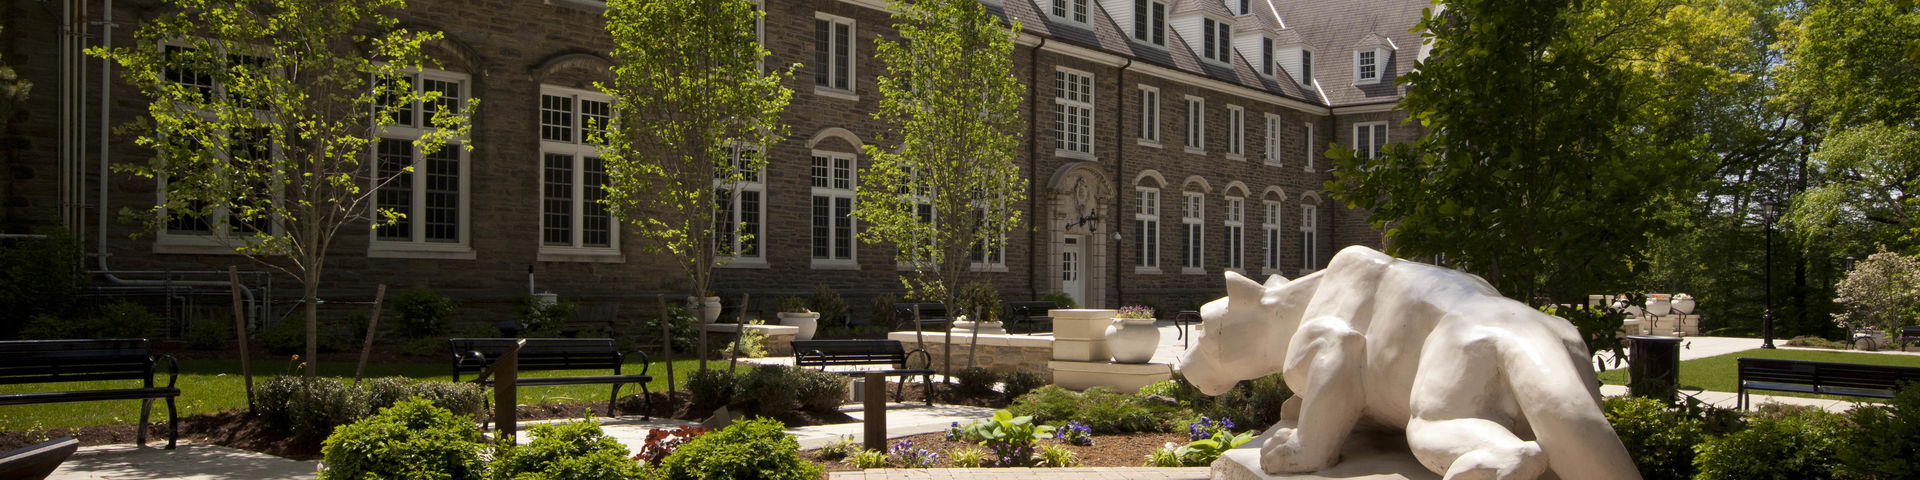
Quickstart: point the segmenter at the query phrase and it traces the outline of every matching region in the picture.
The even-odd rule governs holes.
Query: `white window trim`
[[[848,160],[851,168],[849,175],[849,188],[843,189],[831,187],[810,186],[808,223],[809,237],[808,248],[811,268],[825,270],[859,270],[858,258],[859,242],[857,238],[859,226],[857,218],[850,218],[852,233],[856,238],[849,238],[850,249],[848,258],[820,258],[812,255],[812,219],[811,202],[813,197],[845,198],[854,202],[859,179],[858,156],[850,153],[813,150],[810,157],[823,157],[829,159],[828,172],[828,180],[832,180],[832,162],[836,160]],[[830,224],[829,235],[834,231]],[[833,239],[829,238],[829,250]],[[763,192],[763,207],[766,201]],[[811,175],[809,175],[809,185],[811,185]]]
[[[1261,64],[1259,68],[1256,68],[1256,73],[1265,78],[1274,78],[1278,75],[1280,68],[1278,64],[1278,56],[1279,50],[1277,47],[1278,43],[1274,38],[1262,35],[1260,38],[1261,42]]]
[[[1143,84],[1138,86],[1137,96],[1141,97],[1139,117],[1141,135],[1137,140],[1138,144],[1155,148],[1162,148],[1163,135],[1162,126],[1163,122],[1162,111],[1163,98],[1159,88]],[[1152,101],[1150,105],[1144,98],[1147,93],[1152,93]]]
[[[1246,251],[1245,236],[1245,198],[1238,196],[1227,196],[1225,206],[1225,211],[1223,215],[1223,233],[1228,246],[1237,246],[1237,251],[1226,252],[1225,269],[1245,274],[1245,255]]]
[[[714,179],[713,188],[730,187],[730,202],[737,206],[740,201],[740,192],[752,190],[760,193],[760,200],[757,213],[760,220],[760,231],[750,241],[757,242],[754,256],[724,255],[715,252],[716,268],[768,268],[767,252],[768,220],[766,213],[769,197],[766,186],[766,166],[764,162],[753,177],[759,180],[742,179],[738,182],[728,186],[726,179]],[[737,224],[741,222],[739,208],[733,208],[734,216],[731,220]],[[766,155],[766,148],[750,147],[761,155]],[[731,250],[738,253],[741,249],[737,243]],[[736,150],[750,148],[744,145],[735,145]],[[715,232],[714,240],[718,242],[718,232]],[[733,164],[738,166],[738,160],[734,157]]]
[[[1299,274],[1304,275],[1319,269],[1317,255],[1318,246],[1317,223],[1317,205],[1311,204],[1301,204],[1301,228],[1300,226],[1302,256]]]
[[[1195,192],[1183,192],[1182,215],[1182,273],[1187,274],[1205,274],[1205,257],[1206,245],[1204,231],[1204,206],[1205,198],[1203,193]],[[1189,253],[1193,256],[1192,264],[1187,263]],[[1195,239],[1193,233],[1196,228],[1200,234]]]
[[[1049,17],[1078,25],[1085,26],[1089,25],[1093,16],[1094,0],[1052,0],[1047,6],[1046,10]],[[1056,8],[1060,8],[1064,5],[1064,16],[1056,14]],[[1077,5],[1081,18],[1075,19]]]
[[[1382,80],[1386,54],[1384,49],[1361,49],[1353,52],[1353,73],[1354,85],[1370,85],[1379,84]],[[1373,78],[1363,78],[1361,58],[1364,53],[1373,53]]]
[[[1245,161],[1245,109],[1240,106],[1229,104],[1226,108],[1228,115],[1228,128],[1227,137],[1228,141],[1227,160]]]
[[[850,44],[848,45],[847,88],[843,89],[815,84],[813,90],[814,94],[826,97],[855,101],[859,100],[857,85],[859,77],[858,29],[856,20],[816,11],[814,19],[828,21],[830,29],[833,24],[844,24],[848,27]],[[829,64],[816,67],[828,69],[830,86],[834,81],[832,58],[834,45],[829,45]],[[835,38],[830,31],[828,37],[829,42],[833,42]]]
[[[1150,30],[1145,33],[1147,38],[1142,39],[1137,36],[1137,32],[1129,32],[1128,38],[1134,43],[1165,51],[1168,47],[1168,22],[1165,17],[1171,8],[1164,2],[1157,0],[1147,0],[1147,7],[1144,12],[1147,28],[1153,29],[1153,8],[1156,4],[1160,6],[1160,27],[1158,32]],[[1157,32],[1161,41],[1157,43],[1152,40]],[[1133,6],[1130,1],[1127,7],[1131,8]]]
[[[156,187],[155,202],[163,207],[157,211],[160,225],[154,237],[154,254],[215,254],[238,255],[237,247],[256,243],[253,234],[233,235],[226,206],[217,206],[204,221],[210,227],[206,234],[182,233],[172,233],[168,225],[171,219],[171,212],[165,208],[167,180],[163,175],[155,175]],[[167,48],[197,49],[192,45],[175,41],[162,41],[157,43],[156,48],[164,60]],[[225,85],[209,75],[209,86],[214,96],[226,96]],[[267,223],[270,235],[279,235],[284,233],[278,218],[271,218]],[[285,152],[276,144],[269,154],[276,157],[283,156]],[[221,149],[216,152],[224,158],[231,159],[231,149]],[[281,201],[283,191],[275,191],[274,202]],[[255,115],[271,117],[271,112],[255,111]],[[283,183],[277,174],[271,182],[277,186]],[[212,112],[198,112],[203,117],[213,117]],[[163,71],[161,81],[168,82]]]
[[[1161,209],[1162,205],[1159,188],[1144,186],[1136,186],[1134,217],[1135,222],[1144,221],[1152,222],[1155,231],[1151,241],[1151,246],[1154,254],[1151,261],[1146,265],[1142,265],[1143,254],[1147,249],[1147,245],[1142,244],[1149,239],[1136,239],[1136,258],[1134,272],[1140,274],[1159,274],[1163,272],[1160,267],[1163,247],[1160,242],[1162,235]],[[1151,193],[1154,201],[1150,213],[1140,212],[1143,205],[1139,203],[1140,193]]]
[[[540,96],[565,96],[573,98],[573,141],[565,142],[540,138],[540,152],[536,159],[542,172],[536,175],[544,180],[544,163],[546,154],[565,154],[573,157],[572,174],[573,196],[572,245],[564,246],[548,245],[544,239],[545,218],[544,185],[535,200],[541,226],[534,239],[538,248],[537,261],[570,262],[621,263],[625,260],[620,246],[621,223],[616,219],[612,221],[609,246],[584,246],[585,172],[585,158],[600,156],[598,146],[590,143],[581,101],[603,102],[611,105],[612,98],[600,92],[541,84]],[[536,125],[541,125],[538,114],[536,110]]]
[[[1185,131],[1186,135],[1184,151],[1191,154],[1205,154],[1205,127],[1206,123],[1204,118],[1205,106],[1205,98],[1191,95],[1185,95],[1186,105]]]
[[[1264,165],[1277,166],[1283,166],[1283,142],[1284,122],[1280,116],[1276,114],[1269,113],[1264,115],[1265,125],[1263,136],[1264,141],[1263,158]]]
[[[1375,147],[1375,143],[1383,147],[1389,142],[1370,142],[1362,144],[1359,135],[1362,130],[1369,131],[1369,139],[1372,140],[1373,127],[1379,127],[1382,138],[1391,132],[1387,121],[1374,121],[1357,123],[1353,124],[1352,133],[1353,147],[1359,158],[1368,159],[1377,158],[1380,153]]]
[[[1009,231],[1000,235],[997,244],[997,248],[987,250],[984,261],[974,261],[971,249],[967,253],[969,261],[969,272],[1008,272],[1007,255],[1010,245],[1008,239]],[[986,217],[985,222],[992,222],[997,220],[988,216],[987,205],[981,205],[983,217]],[[1004,199],[998,199],[994,202],[1004,202]],[[984,222],[980,227],[987,227]]]
[[[1309,48],[1302,47],[1301,53],[1301,61],[1302,69],[1300,78],[1296,79],[1303,87],[1312,88],[1314,83],[1314,64],[1313,60],[1314,52]]]
[[[1222,66],[1232,66],[1235,49],[1232,45],[1232,22],[1215,18],[1210,15],[1204,15],[1201,24],[1203,30],[1209,30],[1201,32],[1202,38],[1195,44],[1204,51],[1199,57],[1204,62]],[[1208,49],[1204,40],[1205,35],[1214,35],[1216,42],[1212,49]],[[1223,44],[1226,50],[1226,58],[1216,58]],[[1226,30],[1227,35],[1219,35],[1219,31],[1223,26]],[[1214,25],[1212,29],[1207,28],[1209,21]]]
[[[1059,130],[1058,126],[1062,119],[1056,118],[1056,143],[1055,156],[1083,160],[1095,160],[1095,145],[1097,136],[1094,132],[1094,127],[1097,123],[1097,111],[1095,103],[1097,83],[1092,73],[1064,67],[1056,67],[1056,71],[1067,76],[1069,88],[1074,85],[1071,81],[1073,77],[1083,78],[1087,84],[1087,98],[1085,102],[1071,100],[1064,96],[1056,89],[1054,99],[1056,105],[1068,108],[1085,108],[1084,125],[1078,124],[1070,125],[1084,127],[1086,131],[1085,151],[1059,147],[1059,142],[1063,141],[1068,132]]]
[[[369,229],[367,256],[373,258],[476,259],[472,244],[472,158],[463,146],[472,139],[465,137],[450,140],[441,148],[449,149],[458,155],[460,192],[458,242],[427,242],[424,237],[425,188],[426,180],[425,157],[416,150],[412,177],[414,193],[409,218],[413,240],[381,240],[376,229]],[[469,100],[474,98],[471,77],[465,74],[438,70],[420,70],[412,72],[415,90],[423,80],[449,81],[460,84],[463,97],[459,101],[461,112],[470,111]],[[378,163],[377,159],[379,138],[418,139],[430,128],[396,125],[374,133],[375,141],[369,143],[367,153],[372,160],[367,167],[374,175],[374,181],[378,182]],[[414,104],[413,109],[414,120],[425,126],[429,121],[424,105]],[[378,218],[378,201],[373,201],[368,207],[374,218]]]
[[[1284,247],[1284,236],[1282,232],[1284,206],[1282,202],[1266,200],[1262,202],[1263,212],[1262,233],[1263,253],[1263,261],[1262,274],[1271,275],[1280,273],[1282,263],[1282,257],[1280,253]],[[1276,241],[1271,243],[1267,242],[1270,237]]]
[[[1315,138],[1313,131],[1315,126],[1309,122],[1303,122],[1303,144],[1305,151],[1303,156],[1304,160],[1304,171],[1309,173],[1316,172],[1314,164],[1315,158],[1315,150],[1314,146]]]

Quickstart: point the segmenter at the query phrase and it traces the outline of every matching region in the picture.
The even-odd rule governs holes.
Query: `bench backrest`
[[[1816,384],[1821,386],[1868,389],[1892,389],[1902,382],[1920,382],[1920,368],[1909,367],[1789,360],[1754,358],[1737,358],[1739,379],[1745,381],[1802,384]]]
[[[907,353],[899,340],[853,339],[851,340],[796,340],[791,342],[795,353],[796,366],[805,367],[890,364],[904,366]]]
[[[1901,328],[1901,337],[1920,337],[1920,326],[1906,326]]]
[[[1022,319],[1034,317],[1047,317],[1050,310],[1058,308],[1056,303],[1051,301],[1026,301],[1024,302],[1007,302],[1007,311],[1008,319]]]
[[[518,370],[586,370],[617,369],[621,362],[621,357],[612,339],[526,339],[527,343],[518,353]],[[456,373],[481,371],[507,351],[520,339],[514,338],[454,338],[448,340],[452,347]],[[479,352],[485,362],[461,362],[461,356],[470,352]]]
[[[154,364],[147,339],[104,339],[100,340],[38,340],[0,341],[0,384],[21,384],[134,379],[142,380],[151,388]]]
[[[914,318],[913,313],[917,308],[920,320],[943,318],[947,317],[947,311],[945,305],[940,303],[898,303],[893,306],[897,321],[910,321]]]

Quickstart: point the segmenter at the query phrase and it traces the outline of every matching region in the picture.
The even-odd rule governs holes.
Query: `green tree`
[[[599,87],[614,99],[617,119],[604,133],[602,153],[611,184],[605,202],[616,217],[635,226],[652,249],[673,256],[686,273],[695,296],[711,296],[713,267],[727,257],[756,254],[734,246],[748,242],[752,234],[730,219],[718,219],[722,206],[738,202],[739,183],[760,175],[766,160],[756,152],[779,141],[785,130],[778,117],[790,102],[791,90],[783,85],[791,78],[792,67],[769,72],[761,66],[768,53],[758,41],[756,24],[763,14],[752,0],[613,0],[606,9],[607,27],[614,41],[614,84]],[[702,334],[701,368],[706,368],[706,345]]]
[[[1015,162],[1022,125],[1017,108],[1025,90],[1012,73],[1013,40],[1021,27],[1017,21],[1008,23],[988,13],[977,0],[892,1],[892,19],[901,39],[877,41],[876,56],[888,69],[877,81],[882,96],[876,118],[894,126],[877,144],[865,148],[872,161],[861,173],[853,215],[865,225],[859,236],[865,243],[894,245],[899,260],[912,268],[901,277],[912,298],[939,298],[957,310],[958,287],[967,282],[973,257],[1001,255],[1006,235],[1020,222],[1021,212],[1013,207],[1023,201],[1027,183]],[[947,371],[951,372],[951,347],[946,356]]]
[[[390,13],[405,7],[403,0],[181,0],[137,30],[135,46],[110,50],[92,48],[89,54],[111,59],[125,69],[123,79],[150,98],[147,114],[127,125],[139,144],[158,154],[147,164],[119,165],[119,170],[162,181],[164,198],[147,211],[126,212],[153,231],[175,222],[206,222],[219,240],[256,262],[294,277],[302,284],[306,321],[306,374],[314,375],[317,350],[317,307],[327,251],[337,235],[347,229],[393,225],[404,213],[374,207],[374,194],[400,174],[376,179],[368,165],[370,145],[381,131],[401,123],[401,112],[424,111],[431,127],[412,147],[426,154],[445,148],[472,148],[458,141],[468,135],[473,104],[461,105],[434,92],[415,88],[410,73],[428,64],[422,45],[441,39],[441,34],[402,30]]]
[[[1872,327],[1884,332],[1897,332],[1900,327],[1914,325],[1915,314],[1920,314],[1920,260],[1908,255],[1883,250],[1858,263],[1839,284],[1836,301],[1845,306],[1845,312],[1832,316],[1839,326],[1852,328]]]
[[[32,85],[30,81],[20,78],[14,70],[0,59],[0,130],[6,126],[19,105],[24,103]]]

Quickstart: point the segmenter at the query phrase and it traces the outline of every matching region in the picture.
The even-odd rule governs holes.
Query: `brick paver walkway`
[[[1210,471],[1207,467],[1168,468],[1160,467],[1078,467],[1074,468],[955,468],[929,469],[872,469],[861,471],[831,472],[828,478],[832,480],[1049,480],[1058,479],[1081,480],[1156,479],[1207,479]]]

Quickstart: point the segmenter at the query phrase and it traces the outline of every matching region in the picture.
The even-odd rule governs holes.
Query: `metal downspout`
[[[1042,84],[1038,75],[1038,54],[1048,41],[1048,37],[1039,37],[1039,42],[1030,49],[1030,83],[1028,104],[1032,114],[1029,119],[1032,136],[1028,137],[1029,149],[1029,205],[1028,210],[1033,224],[1029,230],[1029,298],[1036,299],[1040,298],[1039,274],[1040,265],[1039,256],[1044,244],[1039,240],[1043,234],[1041,225],[1045,220],[1039,211],[1039,187],[1037,183],[1041,175],[1037,170],[1038,147],[1039,143],[1036,137],[1041,125],[1037,119],[1040,109],[1037,104],[1037,92]]]
[[[1124,292],[1121,260],[1122,248],[1118,233],[1122,227],[1124,192],[1124,169],[1126,156],[1124,155],[1125,123],[1126,73],[1134,63],[1133,57],[1126,57],[1127,63],[1118,69],[1115,106],[1117,120],[1114,153],[1114,206],[1108,223],[1116,239],[1110,243],[1109,265],[1114,287],[1114,298],[1108,304],[1118,306]]]

